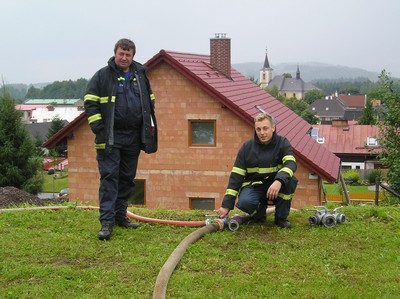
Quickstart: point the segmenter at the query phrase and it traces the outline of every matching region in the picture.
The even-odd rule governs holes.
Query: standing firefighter
[[[266,215],[267,199],[275,201],[275,224],[280,227],[285,228],[291,228],[291,224],[287,218],[289,214],[291,205],[291,200],[297,185],[297,180],[294,174],[297,168],[296,161],[289,141],[284,137],[277,135],[275,121],[268,113],[261,113],[255,119],[255,133],[254,137],[243,144],[239,151],[230,176],[228,186],[221,206],[217,211],[218,215],[223,218],[227,216],[230,210],[234,208],[236,197],[238,197],[238,201],[236,207],[252,216],[251,222],[266,223]]]
[[[98,235],[99,240],[108,240],[112,234],[113,226],[117,225],[126,228],[137,228],[140,224],[131,222],[127,217],[128,199],[132,193],[134,185],[140,151],[143,150],[147,153],[153,153],[157,151],[157,129],[154,108],[154,97],[143,65],[133,60],[136,50],[135,44],[131,40],[121,39],[116,44],[114,50],[114,56],[109,59],[108,65],[98,70],[88,84],[84,100],[84,105],[90,127],[95,135],[96,157],[100,176],[99,200],[101,229]]]

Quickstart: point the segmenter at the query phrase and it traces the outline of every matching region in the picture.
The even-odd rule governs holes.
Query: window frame
[[[367,138],[367,146],[378,146],[378,141],[377,137],[374,137],[370,136],[368,137]]]
[[[216,133],[217,135],[216,128],[216,120],[214,119],[189,119],[188,122],[188,133],[189,133],[188,143],[190,147],[216,147],[217,142],[217,138]],[[193,123],[213,123],[213,134],[214,140],[213,144],[194,144],[193,141],[192,137],[193,135]]]
[[[215,210],[215,198],[203,197],[189,197],[189,206],[190,210]],[[212,201],[212,207],[209,209],[194,209],[193,206],[193,202],[198,201],[206,201],[204,200],[211,201]]]
[[[135,204],[131,202],[131,199],[134,197],[135,193],[135,187],[133,190],[132,194],[129,196],[128,201],[128,205],[133,206],[141,207],[145,207],[146,205],[146,180],[144,179],[134,179],[135,184],[139,183],[143,183],[143,203],[141,203]]]

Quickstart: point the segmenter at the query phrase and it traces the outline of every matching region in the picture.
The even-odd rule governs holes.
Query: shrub
[[[343,178],[346,183],[346,184],[350,184],[350,185],[358,183],[360,180],[360,173],[356,170],[351,169],[353,170],[348,170],[342,173]]]
[[[369,183],[371,184],[375,184],[376,180],[377,177],[382,178],[382,171],[378,169],[374,169],[376,170],[372,170],[368,175],[367,178]]]

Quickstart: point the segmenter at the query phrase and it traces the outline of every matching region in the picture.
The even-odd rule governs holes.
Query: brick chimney
[[[213,68],[217,71],[223,74],[229,78],[231,78],[231,39],[226,37],[227,33],[216,33],[214,38],[210,38],[210,63]]]

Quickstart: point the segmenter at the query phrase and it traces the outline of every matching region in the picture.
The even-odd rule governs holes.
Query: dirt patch
[[[62,202],[62,200],[56,199],[41,199],[38,197],[27,192],[11,186],[5,187],[0,187],[0,208],[7,208],[19,206],[22,204],[26,204],[40,206],[57,203],[58,204]]]

